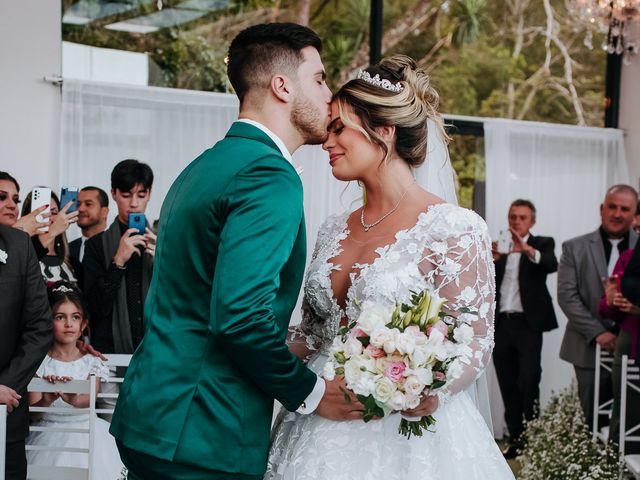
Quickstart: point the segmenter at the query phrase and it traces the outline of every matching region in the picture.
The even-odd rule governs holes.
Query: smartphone
[[[64,207],[69,201],[73,202],[67,211],[67,213],[71,213],[77,210],[78,202],[78,198],[79,188],[74,186],[64,186],[61,188],[60,203],[60,209],[64,208]]]
[[[128,229],[134,228],[138,229],[140,235],[144,235],[146,227],[146,218],[144,213],[128,213]]]
[[[504,254],[508,254],[512,250],[513,244],[511,232],[508,230],[500,230],[498,239],[497,244],[497,249],[499,253]]]
[[[50,205],[52,200],[51,195],[51,189],[47,187],[35,187],[32,191],[31,212],[45,205]],[[49,207],[41,213],[37,215],[36,220],[39,222],[46,222],[46,220],[42,214],[50,213],[50,207]],[[44,233],[48,232],[49,228],[47,225],[38,229],[38,232]]]

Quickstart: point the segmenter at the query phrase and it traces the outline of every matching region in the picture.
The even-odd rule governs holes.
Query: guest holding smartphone
[[[41,253],[41,248],[45,249],[44,256],[40,253],[38,256],[43,277],[48,286],[59,281],[67,281],[77,286],[77,279],[69,258],[69,246],[66,234],[68,227],[77,221],[78,212],[67,213],[72,204],[69,202],[61,208],[58,196],[52,192],[48,202],[49,206],[51,223],[47,232],[39,233],[37,237],[39,242],[34,242],[36,251]],[[33,189],[25,199],[22,209],[22,216],[28,215],[31,210],[33,194]],[[42,247],[38,247],[36,243],[40,243]],[[47,189],[47,194],[51,191]]]
[[[129,213],[135,213],[143,217],[150,199],[153,181],[153,172],[149,166],[136,160],[129,159],[119,162],[114,168],[111,175],[111,195],[117,206],[118,214],[114,221],[106,231],[97,234],[86,241],[83,262],[84,290],[89,312],[91,339],[92,346],[103,353],[132,354],[140,343],[144,333],[143,308],[152,275],[156,235],[147,227],[143,236],[137,228],[129,228]],[[115,402],[106,398],[99,407],[112,408]]]
[[[66,232],[70,224],[77,220],[77,213],[67,213],[66,208],[61,211],[61,215],[53,216],[49,213],[44,213],[51,208],[48,204],[31,211],[31,207],[23,208],[20,218],[18,208],[21,202],[19,197],[20,187],[16,179],[7,172],[0,171],[0,224],[9,226],[23,231],[30,236],[38,259],[42,259],[46,255],[58,236]],[[48,232],[44,233],[38,231],[44,227],[48,227]]]
[[[617,443],[619,439],[622,355],[627,355],[632,359],[636,358],[636,354],[640,338],[640,307],[633,304],[622,295],[620,288],[620,280],[630,262],[634,249],[627,249],[621,253],[619,258],[615,265],[611,276],[603,279],[603,285],[605,293],[600,300],[598,307],[600,316],[615,321],[620,329],[615,345],[612,372],[613,394],[614,399],[609,437],[610,441]],[[640,395],[632,389],[627,389],[627,405],[626,424],[630,426],[640,423]],[[627,442],[625,446],[625,453],[640,453],[640,446],[633,442]]]

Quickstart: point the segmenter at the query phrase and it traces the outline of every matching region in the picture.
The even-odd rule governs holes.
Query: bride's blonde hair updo
[[[442,116],[438,113],[439,95],[430,84],[430,77],[422,70],[417,68],[416,63],[412,58],[404,55],[395,55],[384,59],[374,66],[367,69],[370,78],[375,78],[378,74],[380,81],[387,80],[393,85],[401,85],[401,91],[392,91],[359,77],[346,83],[333,97],[337,101],[341,119],[344,124],[359,131],[367,138],[381,147],[387,160],[389,153],[388,148],[382,137],[374,129],[378,127],[395,126],[396,130],[395,151],[412,167],[419,167],[425,160],[427,148],[427,119],[433,121],[440,135],[445,141],[449,139],[445,131]],[[361,121],[362,128],[350,119],[346,106],[350,106]]]

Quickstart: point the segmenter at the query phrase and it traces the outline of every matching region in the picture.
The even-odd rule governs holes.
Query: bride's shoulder
[[[323,221],[318,230],[319,236],[328,235],[334,235],[346,229],[347,221],[349,215],[348,211],[343,213],[330,215]]]
[[[474,211],[448,203],[438,203],[428,207],[426,212],[422,215],[420,220],[423,226],[432,230],[439,231],[443,234],[448,235],[457,235],[473,233],[488,234],[488,228],[485,221]]]

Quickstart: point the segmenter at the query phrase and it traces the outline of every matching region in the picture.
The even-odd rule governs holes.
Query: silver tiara
[[[387,79],[381,79],[378,73],[373,77],[366,71],[360,70],[357,76],[357,78],[362,80],[370,84],[384,89],[393,92],[397,93],[402,92],[404,88],[400,82],[393,84]]]
[[[74,291],[73,289],[68,287],[64,285],[60,285],[52,290],[52,292],[56,292],[69,293]]]

